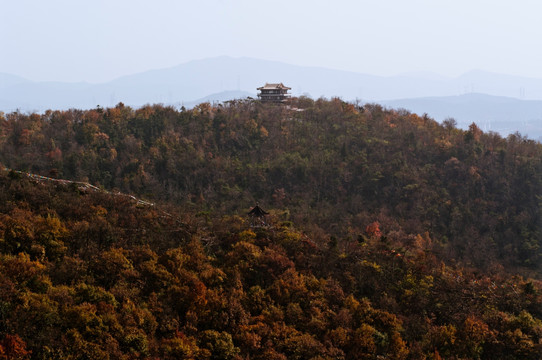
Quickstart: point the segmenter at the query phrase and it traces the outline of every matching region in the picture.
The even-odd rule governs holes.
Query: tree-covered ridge
[[[13,172],[0,174],[0,355],[0,359],[423,359],[538,359],[542,350],[542,298],[540,282],[502,274],[493,276],[484,275],[453,265],[445,265],[431,250],[432,240],[427,232],[414,238],[398,234],[394,243],[388,240],[377,222],[369,224],[361,237],[342,250],[336,237],[319,247],[310,237],[299,231],[277,211],[271,211],[268,228],[251,228],[245,216],[196,213],[174,207],[142,206],[127,197],[82,189],[75,185],[40,181]],[[408,248],[398,247],[399,243],[409,244]]]
[[[330,100],[293,99],[289,107],[271,106],[251,101],[238,101],[216,106],[202,104],[190,110],[153,105],[134,110],[121,104],[114,108],[89,110],[49,111],[41,115],[15,113],[0,115],[0,160],[6,167],[90,183],[159,201],[164,201],[196,211],[205,211],[216,216],[238,213],[258,201],[267,207],[279,210],[321,245],[332,235],[343,250],[362,237],[368,224],[377,221],[389,242],[396,243],[428,232],[432,240],[431,250],[447,261],[458,261],[467,266],[496,271],[503,265],[508,269],[530,271],[534,277],[541,273],[541,248],[542,145],[517,134],[504,138],[495,133],[484,133],[474,124],[466,131],[455,128],[453,120],[441,125],[427,117],[421,117],[404,111],[386,110],[377,105],[356,106],[336,99]]]

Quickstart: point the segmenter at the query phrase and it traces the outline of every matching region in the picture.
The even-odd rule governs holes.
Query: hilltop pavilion
[[[267,83],[263,86],[256,89],[260,91],[258,96],[262,102],[283,102],[291,96],[287,91],[292,89],[286,86],[281,83]]]

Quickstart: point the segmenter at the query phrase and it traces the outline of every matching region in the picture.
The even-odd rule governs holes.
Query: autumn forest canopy
[[[88,110],[48,111],[42,114],[0,113],[0,219],[0,359],[539,359],[542,347],[542,145],[517,133],[504,138],[495,133],[484,133],[473,123],[468,130],[457,129],[452,118],[440,125],[431,118],[369,104],[362,106],[335,100],[301,98],[283,106],[242,99],[215,106],[205,103],[188,110],[152,104],[135,110],[124,105]],[[265,227],[253,227],[247,214],[257,202],[268,212]]]

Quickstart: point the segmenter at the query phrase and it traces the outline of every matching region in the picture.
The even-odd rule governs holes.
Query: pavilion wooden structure
[[[288,99],[292,96],[287,91],[292,89],[281,83],[267,83],[263,86],[256,89],[260,91],[258,94],[258,98],[263,102],[283,102]]]

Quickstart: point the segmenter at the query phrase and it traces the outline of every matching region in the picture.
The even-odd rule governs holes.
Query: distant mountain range
[[[168,69],[153,70],[119,78],[106,83],[96,84],[85,83],[35,82],[13,75],[0,73],[0,110],[6,112],[16,111],[43,111],[47,109],[88,108],[113,106],[119,102],[135,107],[150,103],[191,106],[204,101],[222,101],[234,98],[256,97],[256,88],[267,82],[281,82],[291,87],[293,96],[304,95],[314,98],[325,97],[340,97],[345,100],[359,100],[363,102],[378,102],[391,107],[402,107],[417,113],[426,113],[438,120],[454,116],[460,125],[473,122],[484,125],[486,129],[507,133],[518,130],[535,138],[542,136],[542,80],[477,71],[472,71],[455,78],[449,78],[427,73],[413,73],[387,77],[316,67],[307,67],[249,58],[218,57],[192,61]]]

